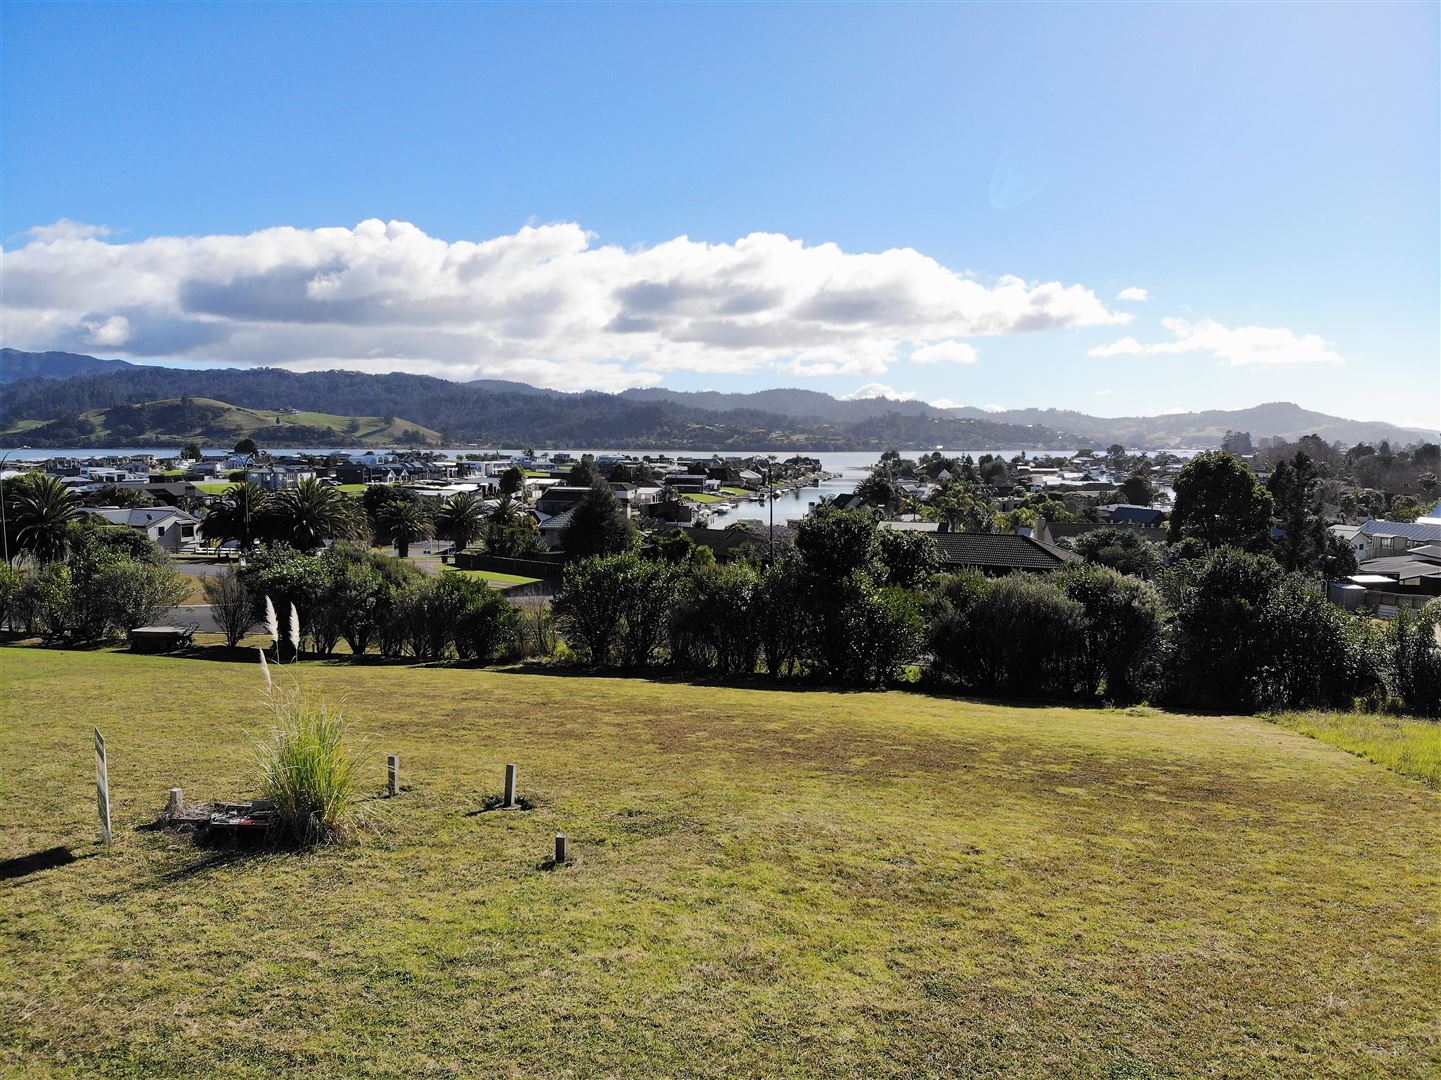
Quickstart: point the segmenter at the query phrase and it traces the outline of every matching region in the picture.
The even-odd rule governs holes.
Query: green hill
[[[443,440],[439,432],[401,418],[242,407],[209,397],[186,397],[94,409],[69,417],[47,420],[21,419],[0,433],[0,438],[33,440],[37,445],[112,446],[137,445],[180,445],[193,441],[214,445],[228,445],[248,436],[267,446],[391,445],[408,441],[438,446]]]

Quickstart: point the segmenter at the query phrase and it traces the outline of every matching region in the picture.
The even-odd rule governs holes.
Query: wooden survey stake
[[[96,727],[94,733],[96,760],[96,782],[97,806],[101,832],[101,842],[107,847],[111,846],[112,838],[110,802],[108,787],[108,769],[105,739]]]

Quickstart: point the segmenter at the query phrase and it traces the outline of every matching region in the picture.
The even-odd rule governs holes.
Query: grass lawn
[[[1433,1077],[1441,1064],[1435,994],[1441,982],[1441,794],[1320,741],[1260,720],[1124,711],[1007,707],[911,694],[800,692],[451,668],[308,663],[284,674],[346,699],[375,756],[365,773],[379,792],[385,751],[401,754],[403,795],[370,803],[376,827],[360,844],[297,855],[216,856],[143,826],[178,784],[191,800],[246,794],[261,712],[254,664],[10,647],[0,654],[0,860],[62,849],[47,868],[6,862],[0,891],[0,1073],[30,1076],[658,1077],[662,1076]],[[108,854],[96,848],[91,724],[107,736],[117,842]],[[536,810],[479,813],[511,761]],[[557,831],[571,836],[575,865],[542,870]]]
[[[730,498],[726,496],[717,495],[706,493],[688,493],[681,496],[685,499],[701,503],[729,502]]]
[[[228,481],[207,481],[205,482],[196,482],[195,485],[199,490],[206,494],[217,495],[223,495],[227,489],[233,486],[232,482]]]
[[[475,577],[492,584],[509,585],[518,585],[533,584],[542,580],[537,578],[486,570],[466,570],[451,568],[447,568],[446,572]]]

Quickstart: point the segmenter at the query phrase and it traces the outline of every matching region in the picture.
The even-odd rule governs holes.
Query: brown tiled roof
[[[1080,559],[1075,553],[1023,536],[1010,534],[951,533],[928,534],[937,544],[943,566],[987,570],[1026,570],[1049,571]]]

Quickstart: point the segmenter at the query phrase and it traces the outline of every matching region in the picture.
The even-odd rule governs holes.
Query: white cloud
[[[1194,352],[1208,352],[1234,366],[1319,363],[1340,364],[1344,362],[1329,343],[1314,334],[1298,335],[1289,329],[1251,326],[1232,329],[1210,319],[1194,323],[1175,318],[1162,319],[1162,325],[1176,337],[1176,341],[1144,344],[1131,335],[1109,345],[1098,346],[1088,351],[1091,357],[1109,357],[1125,355],[1173,355]]]
[[[883,398],[896,401],[912,401],[917,400],[917,395],[913,392],[907,392],[899,391],[887,385],[878,383],[869,383],[848,394],[840,396],[838,400],[847,401],[865,400]]]
[[[927,362],[969,363],[975,350],[952,339],[1126,323],[1132,316],[1112,311],[1087,287],[1002,277],[987,285],[911,249],[849,254],[834,244],[809,245],[782,235],[757,233],[723,245],[678,238],[644,249],[603,245],[574,222],[530,227],[482,242],[440,240],[405,222],[368,220],[352,228],[271,228],[245,235],[167,236],[126,243],[110,242],[105,228],[66,221],[32,230],[24,246],[4,252],[4,344],[32,349],[108,347],[136,357],[179,357],[212,363],[423,371],[455,378],[512,377],[568,388],[650,385],[672,370],[732,375],[769,369],[802,376],[881,375],[909,350]]]
[[[939,409],[950,409],[958,407],[956,402],[950,399],[944,398],[938,398],[927,403],[933,407]]]
[[[1116,297],[1116,301],[1124,301],[1143,302],[1149,299],[1148,289],[1140,287],[1129,287],[1120,291]]]
[[[1103,345],[1094,347],[1087,352],[1090,357],[1105,358],[1123,355],[1138,355],[1143,354],[1147,351],[1147,347],[1142,345],[1134,336],[1127,336],[1109,345]]]
[[[59,240],[98,238],[113,235],[113,230],[107,226],[83,223],[67,218],[62,218],[48,225],[33,226],[26,233],[35,240],[43,242],[51,242]]]
[[[1004,405],[996,404],[985,404],[979,407],[984,411],[991,413],[996,413],[1005,411],[1006,407]]]
[[[953,341],[944,341],[917,347],[911,351],[910,360],[922,364],[940,363],[973,364],[978,360],[977,350],[972,345]]]
[[[124,345],[130,335],[130,323],[124,315],[115,315],[103,321],[94,320],[81,322],[88,334],[88,342],[94,346],[107,347],[118,347]]]

